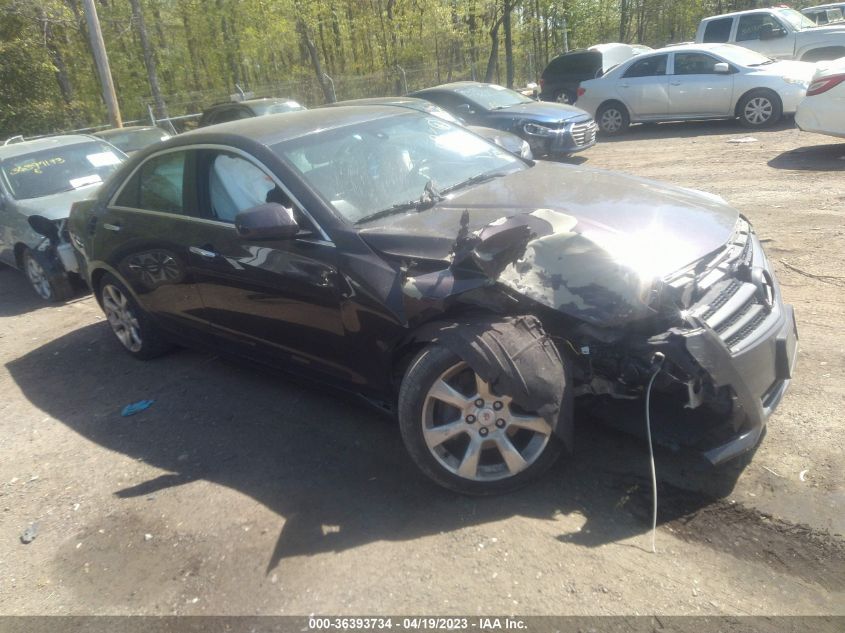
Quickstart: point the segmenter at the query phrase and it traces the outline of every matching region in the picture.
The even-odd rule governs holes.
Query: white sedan
[[[833,61],[819,63],[816,73],[808,89],[806,98],[799,104],[795,117],[797,125],[804,131],[820,133],[845,138],[845,57]]]
[[[815,64],[796,61],[776,61],[748,49],[726,44],[691,44],[665,47],[649,54],[641,55],[619,65],[600,78],[582,82],[578,90],[577,106],[593,114],[602,132],[609,135],[621,133],[633,122],[643,122],[725,118],[738,118],[747,127],[758,128],[773,125],[785,114],[794,112],[804,96],[815,69]]]

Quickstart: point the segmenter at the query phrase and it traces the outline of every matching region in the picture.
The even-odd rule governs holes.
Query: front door
[[[669,94],[671,114],[682,116],[725,116],[732,114],[733,75],[729,73],[716,73],[713,66],[721,60],[706,54],[697,52],[674,53],[674,68],[669,80]]]
[[[315,229],[268,170],[250,157],[235,150],[202,150],[197,161],[197,200],[203,219],[197,226],[189,253],[204,305],[203,318],[213,325],[224,342],[235,349],[264,357],[270,362],[350,380],[345,349],[345,332],[340,314],[341,281],[336,268],[336,250],[333,244],[320,239]],[[276,202],[293,209],[301,228],[300,236],[290,240],[248,241],[239,236],[233,221],[239,212],[266,202]]]
[[[780,23],[778,19],[767,13],[751,13],[739,17],[735,39],[736,44],[756,51],[766,56],[781,59],[792,59],[794,52],[794,44],[795,36]],[[786,31],[786,35],[780,35],[766,39],[761,39],[760,34],[767,31],[774,32]]]

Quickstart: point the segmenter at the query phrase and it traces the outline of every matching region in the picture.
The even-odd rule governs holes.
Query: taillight
[[[577,89],[577,96],[580,97],[584,95],[586,91],[586,89],[584,88],[579,86]]]
[[[825,92],[845,81],[845,74],[839,74],[817,79],[810,84],[807,90],[806,96],[814,96]]]

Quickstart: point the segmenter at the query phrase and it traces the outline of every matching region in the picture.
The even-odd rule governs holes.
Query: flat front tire
[[[132,356],[142,360],[152,359],[169,351],[174,346],[165,339],[162,333],[149,316],[138,305],[124,285],[112,275],[106,273],[100,281],[98,296],[104,312],[112,331],[124,350]]]
[[[25,249],[22,259],[23,269],[32,288],[41,299],[50,302],[59,302],[64,301],[72,297],[74,293],[73,287],[65,274],[53,271],[44,259],[43,255],[30,249]]]
[[[421,351],[411,364],[402,382],[399,398],[399,424],[404,443],[414,463],[430,478],[441,486],[463,494],[482,495],[503,493],[522,487],[549,468],[561,452],[562,445],[549,423],[535,413],[520,409],[507,394],[498,394],[450,349],[434,344]]]

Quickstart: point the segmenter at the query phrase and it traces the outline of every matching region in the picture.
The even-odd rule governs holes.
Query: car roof
[[[206,109],[206,111],[219,108],[231,106],[248,106],[279,103],[286,103],[294,100],[290,98],[278,97],[265,97],[263,98],[259,98],[234,101],[224,101],[213,104]]]
[[[355,99],[342,101],[325,105],[333,107],[373,105],[407,106],[412,107],[427,107],[432,104],[421,98],[402,96],[395,96],[393,97],[379,97]]]
[[[672,44],[656,50],[638,55],[631,59],[640,59],[648,57],[656,53],[662,54],[671,53],[686,52],[707,51],[714,52],[729,46],[734,49],[740,49],[745,48],[726,43],[683,43],[681,44]]]
[[[422,89],[410,94],[424,94],[433,91],[453,91],[463,87],[478,86],[482,86],[495,85],[487,83],[472,81],[456,81]]]
[[[13,143],[6,145],[0,145],[0,160],[52,148],[56,148],[68,146],[84,142],[100,141],[88,135],[74,134],[76,135],[58,135],[37,139]]]
[[[343,106],[296,111],[248,118],[196,129],[174,137],[168,142],[169,146],[207,142],[228,135],[237,135],[264,145],[271,145],[314,133],[396,116],[410,116],[414,114],[411,109],[405,108],[400,109],[389,105]]]
[[[157,127],[153,126],[126,126],[119,128],[111,128],[94,132],[94,135],[103,138],[107,138],[124,132],[154,130],[159,130],[164,131]]]
[[[701,21],[709,21],[717,19],[757,13],[765,13],[767,14],[782,9],[791,8],[789,7],[782,6],[780,7],[774,7],[736,11],[706,18]]]

